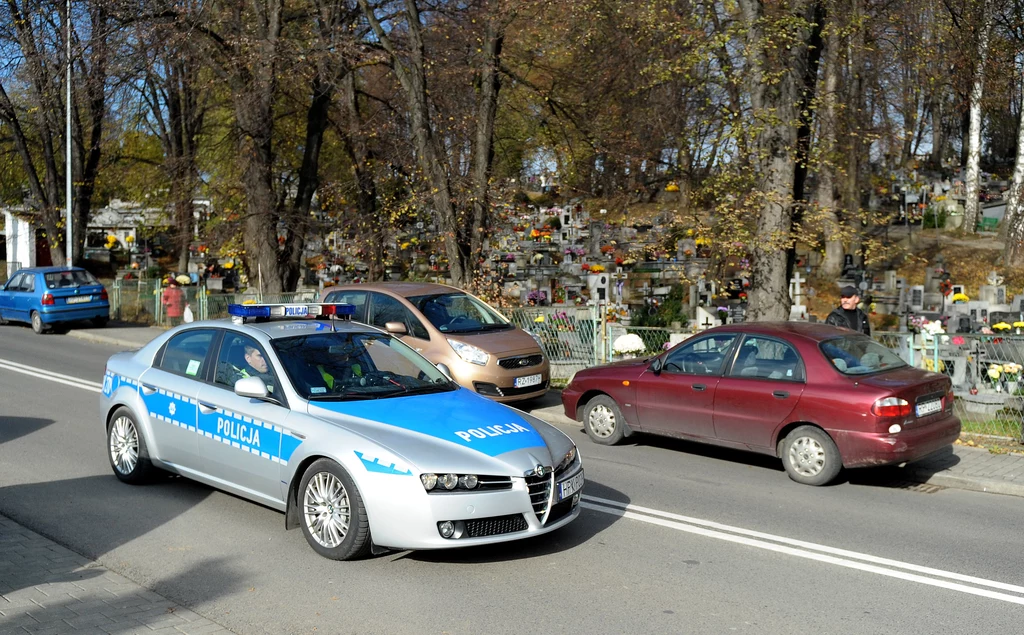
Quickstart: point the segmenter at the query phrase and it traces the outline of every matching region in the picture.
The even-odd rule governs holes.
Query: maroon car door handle
[[[773,396],[779,399],[787,399],[790,393],[786,391],[777,390],[773,392]]]
[[[696,391],[703,391],[706,389],[706,385],[702,384],[692,384],[692,389]]]

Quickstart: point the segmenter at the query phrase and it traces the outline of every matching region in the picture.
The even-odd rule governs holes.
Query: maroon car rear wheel
[[[589,401],[584,408],[583,423],[588,436],[596,443],[604,445],[613,445],[618,443],[624,438],[626,430],[626,424],[621,412],[614,399],[606,395],[600,395]]]
[[[815,486],[827,485],[837,476],[842,467],[841,457],[835,444],[826,432],[814,426],[806,425],[795,429],[787,435],[782,445],[781,459],[790,478],[799,483]]]

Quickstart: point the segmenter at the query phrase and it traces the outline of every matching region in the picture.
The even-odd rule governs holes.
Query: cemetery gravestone
[[[909,299],[909,303],[911,311],[919,312],[923,310],[924,306],[924,285],[914,285],[910,287]]]

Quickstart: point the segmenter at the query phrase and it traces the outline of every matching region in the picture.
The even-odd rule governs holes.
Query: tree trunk
[[[357,214],[360,219],[372,219],[370,236],[360,237],[367,244],[368,260],[368,278],[372,281],[383,280],[385,253],[385,219],[378,217],[376,183],[373,166],[375,159],[373,152],[361,131],[362,115],[359,106],[356,84],[356,74],[351,70],[342,81],[342,99],[348,127],[341,135],[345,149],[352,165],[357,189],[356,200]]]
[[[822,31],[825,20],[825,8],[822,0],[815,0],[811,6],[809,13],[810,29],[805,50],[807,58],[804,68],[798,115],[796,160],[794,170],[793,195],[794,203],[791,219],[791,226],[794,236],[803,223],[808,203],[805,191],[808,172],[813,121],[813,106],[817,85],[817,79],[823,46]],[[794,240],[787,251],[786,280],[790,278],[794,271],[796,260],[796,245]]]
[[[306,134],[295,199],[286,223],[287,235],[281,261],[282,285],[285,290],[294,291],[300,281],[303,267],[302,258],[310,225],[312,198],[319,185],[319,170],[320,154],[327,125],[329,112],[333,91],[333,82],[325,82],[323,77],[317,72],[312,81],[312,94],[306,117]]]
[[[409,51],[408,62],[393,44],[389,35],[384,29],[366,0],[357,0],[377,38],[390,56],[391,64],[408,101],[411,129],[416,156],[427,185],[430,189],[434,211],[448,261],[449,272],[453,285],[463,287],[470,281],[463,254],[459,244],[460,230],[456,209],[452,199],[452,186],[442,150],[439,146],[430,117],[430,107],[426,82],[425,53],[420,14],[415,0],[404,0]]]
[[[829,8],[828,17],[830,24],[826,25],[824,74],[818,115],[820,136],[817,192],[815,198],[822,214],[822,234],[824,246],[824,257],[818,274],[825,278],[837,278],[841,272],[844,254],[839,220],[837,211],[839,203],[835,190],[835,180],[836,110],[841,41],[834,15],[836,7],[834,1]]]
[[[990,9],[992,0],[982,0],[981,13],[978,30],[976,54],[970,97],[970,123],[965,191],[966,196],[964,218],[964,228],[969,233],[975,233],[980,211],[979,199],[982,110],[982,101],[984,90],[984,75],[989,46],[989,37],[992,23]]]
[[[1007,267],[1024,265],[1024,111],[1022,113],[1018,129],[1015,164],[1006,206],[1003,224],[1007,228],[1004,252],[1004,263]]]
[[[751,321],[788,320],[791,303],[787,281],[787,252],[792,245],[791,225],[800,107],[807,63],[806,34],[791,42],[785,55],[768,54],[766,45],[775,35],[766,33],[767,29],[793,17],[807,19],[807,1],[798,0],[788,3],[786,14],[765,22],[764,5],[758,0],[740,0],[739,4],[746,30],[746,54],[749,69],[748,86],[757,137],[751,147],[758,151],[754,169],[760,181],[753,199],[757,208],[748,317]],[[779,77],[770,85],[763,80],[767,74]]]
[[[499,93],[501,85],[498,67],[504,40],[504,24],[498,22],[500,18],[489,17],[486,29],[480,77],[471,185],[473,212],[469,224],[463,229],[469,240],[467,259],[470,271],[476,270],[477,264],[482,256],[482,250],[489,214],[489,187],[494,154],[493,147],[495,120]]]
[[[843,207],[848,223],[856,223],[859,229],[860,222],[861,188],[861,162],[864,155],[862,129],[870,126],[865,123],[865,60],[866,36],[861,14],[861,0],[851,0],[849,23],[855,25],[847,46],[847,58],[849,82],[846,101],[849,114],[847,124],[849,130],[856,134],[848,134],[845,146],[846,162],[844,183],[842,189]],[[859,231],[853,231],[847,253],[860,253],[862,243]]]

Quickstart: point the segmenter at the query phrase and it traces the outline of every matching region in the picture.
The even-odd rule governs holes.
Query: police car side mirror
[[[435,365],[447,378],[451,380],[453,379],[452,374],[450,369],[445,363],[439,363]]]
[[[238,380],[235,384],[234,391],[238,396],[259,399],[266,399],[269,395],[268,389],[262,378],[258,377],[247,377]]]
[[[407,328],[403,323],[399,322],[392,321],[385,324],[385,330],[389,333],[396,335],[403,335],[407,334]]]

